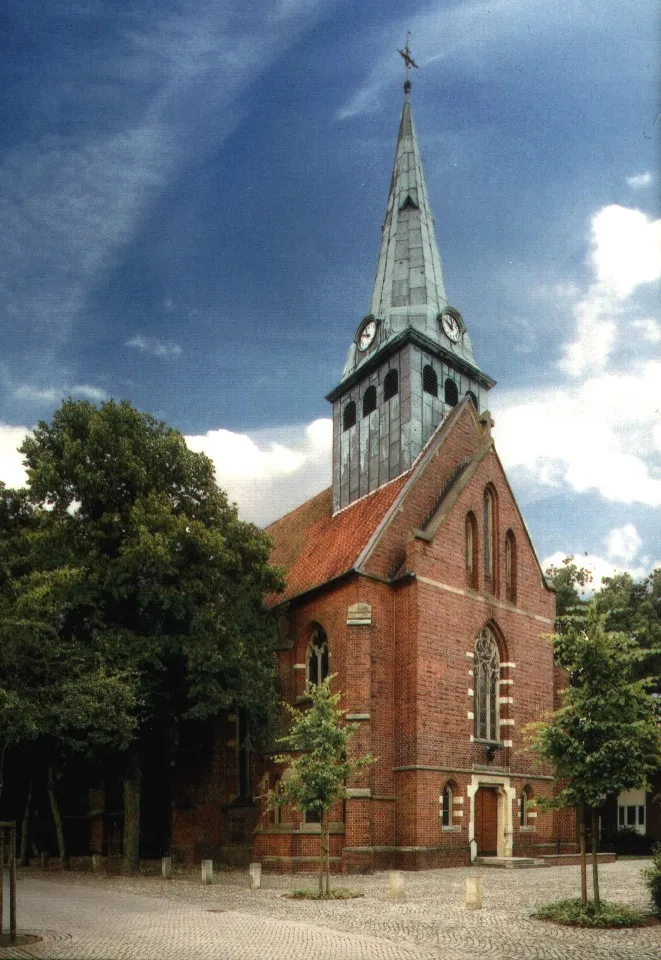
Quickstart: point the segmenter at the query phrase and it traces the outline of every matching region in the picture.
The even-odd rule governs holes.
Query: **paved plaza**
[[[536,904],[577,894],[578,867],[553,867],[514,871],[460,868],[405,874],[407,902],[391,904],[388,894],[388,873],[333,879],[334,885],[349,885],[365,897],[346,901],[322,902],[289,900],[281,895],[289,890],[313,885],[315,877],[264,876],[262,889],[250,892],[246,872],[218,873],[212,885],[206,886],[189,873],[167,881],[157,877],[130,878],[32,870],[19,872],[18,901],[18,932],[39,934],[43,941],[23,946],[0,948],[0,959],[21,960],[235,960],[450,960],[659,960],[661,956],[661,925],[636,930],[590,931],[565,928],[529,919]],[[650,905],[640,876],[644,862],[635,859],[601,866],[602,897],[645,909]],[[481,875],[485,903],[481,911],[467,911],[464,905],[465,877]]]

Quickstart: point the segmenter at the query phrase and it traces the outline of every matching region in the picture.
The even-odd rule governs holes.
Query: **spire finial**
[[[410,69],[413,68],[420,69],[411,56],[409,45],[409,39],[411,35],[411,31],[407,31],[406,45],[403,50],[398,48],[399,53],[403,59],[405,70],[405,76],[404,91],[407,98],[411,89],[411,83],[409,73]]]

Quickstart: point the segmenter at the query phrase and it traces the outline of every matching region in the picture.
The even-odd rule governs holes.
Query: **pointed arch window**
[[[484,568],[485,590],[492,593],[496,592],[496,572],[497,512],[497,506],[495,490],[490,486],[485,489],[484,496]]]
[[[487,627],[482,630],[476,641],[474,651],[474,680],[475,684],[474,695],[474,733],[475,739],[494,743],[499,741],[499,723],[498,696],[500,663],[497,643],[493,632]]]
[[[444,395],[445,403],[453,407],[458,403],[458,390],[456,382],[450,378],[446,378],[444,386]]]
[[[442,802],[441,819],[442,827],[448,827],[452,826],[452,820],[453,792],[449,783],[444,786],[442,793]]]
[[[438,379],[435,369],[430,365],[426,365],[423,369],[423,391],[430,394],[436,398],[438,395]]]
[[[368,415],[376,409],[377,403],[376,386],[372,385],[366,389],[363,399],[363,417]]]
[[[506,599],[512,603],[516,603],[517,597],[517,551],[515,535],[512,530],[508,530],[505,539],[505,583]]]
[[[394,369],[389,370],[384,379],[384,402],[388,401],[398,393],[398,371]]]
[[[478,408],[478,400],[476,394],[471,390],[466,391],[466,396],[470,399],[474,406],[477,411]]]
[[[519,799],[519,819],[521,828],[530,826],[529,813],[532,797],[532,790],[529,785],[526,785],[521,792]]]
[[[316,626],[312,634],[308,645],[306,657],[306,677],[308,684],[312,684],[317,685],[321,683],[327,678],[329,670],[328,665],[328,648],[327,637],[324,630],[320,626]]]
[[[345,431],[356,425],[356,405],[354,401],[349,401],[344,408],[343,413],[343,430]]]
[[[465,528],[465,552],[466,580],[467,586],[473,589],[477,589],[478,581],[478,530],[477,521],[474,513],[471,511],[466,515]]]

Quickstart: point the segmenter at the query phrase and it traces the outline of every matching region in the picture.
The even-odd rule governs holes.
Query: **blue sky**
[[[416,70],[412,101],[449,296],[468,324],[479,364],[499,382],[491,395],[497,444],[542,560],[570,552],[589,557],[599,575],[617,566],[640,575],[661,560],[661,379],[659,155],[659,18],[656,0],[441,2],[381,2],[186,0],[5,0],[0,35],[1,204],[0,480],[22,482],[17,442],[68,395],[95,400],[125,397],[184,431],[193,447],[213,455],[219,478],[246,518],[266,523],[329,483],[328,391],[337,383],[355,327],[368,310],[402,101],[400,48],[409,29]]]

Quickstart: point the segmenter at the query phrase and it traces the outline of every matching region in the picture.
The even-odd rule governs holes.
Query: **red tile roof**
[[[332,513],[332,489],[328,488],[266,528],[274,543],[270,559],[273,564],[284,567],[287,572],[285,591],[272,599],[276,604],[327,582],[351,569],[387,511],[393,503],[409,475],[409,471],[334,515]]]

